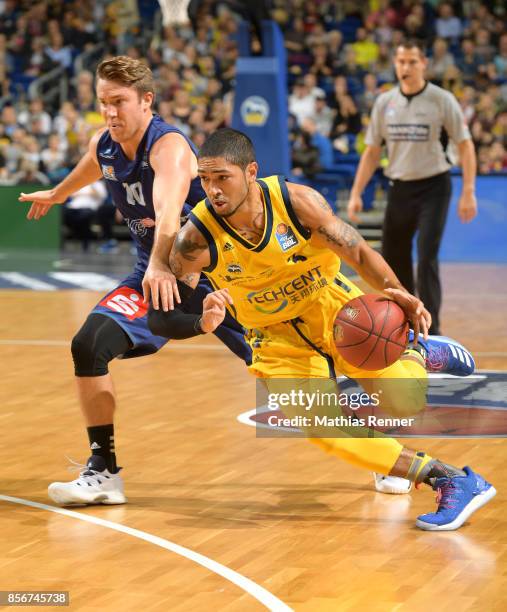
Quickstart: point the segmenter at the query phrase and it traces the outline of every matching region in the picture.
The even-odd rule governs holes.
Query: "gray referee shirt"
[[[421,92],[412,96],[405,96],[398,86],[380,95],[375,102],[365,140],[366,145],[381,146],[385,140],[389,163],[385,173],[390,179],[409,180],[416,180],[430,177],[447,171],[451,166],[447,159],[440,139],[443,127],[451,140],[457,144],[466,139],[470,139],[470,134],[461,109],[455,97],[449,92],[433,84],[428,82]]]

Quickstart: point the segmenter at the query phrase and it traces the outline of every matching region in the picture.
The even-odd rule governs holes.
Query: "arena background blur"
[[[23,207],[13,205],[23,184],[49,185],[60,181],[80,159],[91,135],[102,124],[94,92],[94,70],[99,60],[119,53],[146,60],[154,71],[157,85],[155,111],[189,135],[198,147],[213,130],[231,124],[234,100],[239,23],[248,13],[249,2],[202,0],[173,0],[160,3],[148,0],[29,1],[4,0],[0,2],[0,181],[2,217],[7,220],[0,232],[3,248],[2,271],[22,266],[27,256],[11,258],[7,253],[22,247],[29,252],[45,250],[35,258],[38,266],[45,260],[64,267],[71,254],[85,249],[93,255],[122,252],[129,259],[128,233],[100,188],[66,204],[62,214],[54,213],[42,232],[25,224]],[[472,228],[462,228],[451,213],[441,255],[443,261],[507,261],[507,250],[499,247],[497,237],[505,241],[506,213],[501,199],[507,163],[507,14],[502,0],[451,2],[407,0],[331,1],[274,0],[260,4],[281,27],[287,54],[288,96],[292,177],[317,187],[337,210],[344,207],[363,146],[365,130],[375,97],[395,84],[391,57],[396,44],[408,37],[425,41],[429,57],[428,79],[453,92],[460,102],[477,150],[479,178],[477,185],[480,214]],[[380,168],[365,193],[365,213],[359,230],[375,245],[379,244],[385,181]],[[254,55],[261,52],[254,30],[251,50]],[[447,155],[457,157],[451,143]],[[455,181],[459,181],[459,167],[454,168]]]
[[[69,591],[72,610],[200,610],[309,612],[418,610],[501,610],[506,608],[505,437],[497,437],[496,417],[506,415],[507,209],[507,17],[504,0],[439,3],[433,0],[332,0],[163,0],[163,12],[157,0],[0,0],[0,300],[1,425],[0,452],[0,605],[3,589]],[[278,118],[288,111],[290,128],[273,135],[268,148],[290,140],[289,176],[317,187],[342,217],[364,140],[369,112],[378,93],[394,85],[392,49],[407,36],[425,40],[430,58],[429,77],[457,95],[471,129],[480,164],[476,186],[479,215],[471,224],[460,224],[455,210],[462,177],[458,165],[453,170],[454,193],[440,255],[444,291],[443,331],[471,349],[479,371],[460,382],[462,390],[432,397],[430,406],[465,410],[477,397],[481,418],[472,415],[470,435],[463,439],[430,436],[420,442],[433,456],[476,466],[496,487],[499,495],[458,532],[426,534],[412,526],[414,517],[433,508],[429,491],[397,496],[375,493],[371,474],[320,453],[313,445],[287,438],[263,439],[254,378],[211,334],[171,344],[156,355],[112,362],[119,403],[116,434],[130,503],[120,506],[92,506],[72,512],[48,505],[47,485],[70,479],[66,461],[86,457],[88,450],[74,390],[70,341],[98,300],[129,273],[135,260],[126,226],[118,219],[100,181],[36,222],[26,220],[28,204],[18,202],[18,195],[60,181],[81,157],[93,132],[101,126],[94,90],[94,70],[99,60],[121,53],[146,60],[154,71],[157,86],[155,110],[200,145],[209,133],[236,120],[242,70],[268,50],[257,39],[261,4],[280,26],[287,60],[287,101]],[[386,183],[380,168],[366,191],[359,229],[373,247],[380,246]],[[245,45],[243,16],[252,22],[252,45]],[[251,105],[253,118],[266,106]]]

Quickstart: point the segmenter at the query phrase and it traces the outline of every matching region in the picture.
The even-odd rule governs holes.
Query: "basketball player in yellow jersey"
[[[196,206],[174,241],[169,263],[178,281],[182,305],[171,311],[150,310],[149,324],[153,334],[180,339],[211,332],[222,322],[227,308],[248,331],[253,353],[252,372],[271,381],[276,378],[335,379],[336,371],[361,381],[363,386],[373,379],[426,379],[424,351],[417,343],[419,328],[426,337],[431,318],[419,299],[407,293],[383,258],[369,247],[353,228],[336,218],[321,195],[308,187],[287,183],[277,176],[258,180],[254,149],[248,137],[235,130],[223,129],[210,136],[198,155],[199,173],[207,198]],[[495,488],[469,468],[460,469],[433,458],[421,451],[413,451],[387,437],[371,439],[335,437],[311,439],[325,450],[354,464],[383,474],[401,477],[416,483],[426,483],[440,492],[437,512],[419,516],[416,525],[425,530],[449,530],[459,528],[470,515],[495,495]],[[351,367],[337,353],[333,340],[333,321],[336,313],[343,304],[362,292],[339,272],[340,258],[352,266],[374,289],[382,291],[401,306],[415,328],[415,341],[400,361],[379,372],[367,372]],[[217,289],[204,300],[202,316],[185,314],[185,302],[197,284],[203,270]],[[389,397],[388,404],[398,410],[397,397]]]

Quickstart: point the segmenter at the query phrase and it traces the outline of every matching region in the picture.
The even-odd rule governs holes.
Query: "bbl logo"
[[[240,112],[243,122],[248,126],[261,127],[265,125],[269,116],[270,110],[268,102],[260,96],[250,96],[243,101],[240,108]]]
[[[281,248],[284,252],[297,245],[298,241],[291,227],[283,223],[279,223],[276,229],[276,238]]]

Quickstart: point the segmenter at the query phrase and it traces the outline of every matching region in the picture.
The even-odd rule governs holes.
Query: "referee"
[[[444,146],[449,137],[458,147],[463,176],[463,188],[458,207],[458,215],[463,223],[470,222],[477,214],[475,191],[476,161],[474,147],[459,104],[452,94],[424,80],[427,59],[418,41],[407,41],[398,46],[393,60],[399,85],[379,96],[374,105],[365,141],[367,146],[360,161],[348,204],[348,215],[351,220],[358,222],[357,213],[362,210],[362,193],[379,164],[383,143],[387,145],[388,166],[385,173],[389,179],[389,185],[383,231],[383,255],[407,290],[415,295],[412,261],[412,244],[414,236],[418,232],[417,247],[418,257],[417,280],[417,293],[432,316],[431,334],[440,334],[441,285],[439,276],[438,255],[451,195],[450,162],[447,157]]]

